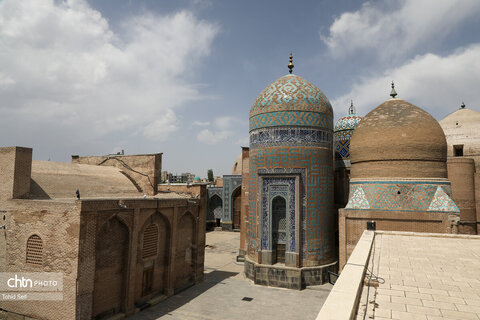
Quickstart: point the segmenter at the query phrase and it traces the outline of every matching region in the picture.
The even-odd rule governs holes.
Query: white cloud
[[[328,35],[321,35],[321,38],[328,47],[334,57],[343,57],[354,54],[358,54],[359,50],[373,57],[378,57],[383,60],[389,60],[401,57],[410,53],[420,46],[424,48],[435,42],[441,41],[448,34],[456,29],[469,18],[477,18],[480,13],[480,0],[405,0],[396,2],[382,0],[374,2],[369,1],[364,3],[360,9],[354,12],[346,12],[336,19],[330,27]]]
[[[231,128],[231,127],[234,123],[236,119],[232,118],[234,117],[227,116],[223,116],[215,119],[215,124],[217,128],[222,129],[226,129]]]
[[[354,85],[350,92],[333,100],[336,111],[341,114],[346,113],[350,100],[352,98],[359,114],[364,115],[389,98],[390,88],[390,82],[394,79],[396,84],[397,98],[405,99],[428,111],[438,119],[455,110],[464,101],[468,106],[478,110],[480,106],[480,97],[478,93],[478,86],[480,79],[480,44],[475,44],[466,48],[462,48],[451,54],[444,57],[432,54],[418,56],[397,68],[387,70],[380,75],[362,79]]]
[[[216,144],[220,142],[224,141],[231,136],[232,132],[231,131],[223,130],[215,131],[213,132],[208,129],[203,129],[205,130],[200,131],[197,136],[197,140],[203,143],[210,144]]]
[[[164,141],[167,139],[170,134],[178,130],[178,126],[177,119],[175,113],[171,110],[166,110],[166,113],[157,119],[146,126],[143,131],[143,134],[147,137],[153,140]]]
[[[142,132],[146,137],[164,139],[178,127],[173,109],[189,101],[203,98],[196,86],[190,80],[202,59],[209,55],[212,43],[219,30],[217,25],[199,19],[190,11],[180,11],[171,15],[143,14],[126,19],[121,28],[122,33],[114,33],[101,13],[91,8],[85,0],[54,1],[50,0],[5,0],[0,3],[0,115],[0,128],[5,121],[35,122],[36,126],[56,130],[60,137],[65,130],[78,130],[91,139],[120,130],[125,133]],[[139,131],[138,127],[146,127]],[[17,133],[22,134],[24,128]]]
[[[243,125],[247,122],[246,121],[245,119],[241,119],[229,116],[224,116],[220,117],[217,117],[214,122],[214,123],[217,128],[225,130],[226,129],[232,129],[232,127]]]
[[[193,125],[200,126],[209,126],[210,124],[211,123],[207,121],[205,122],[199,121],[195,121],[194,120]]]
[[[216,118],[213,122],[214,129],[205,129],[200,131],[197,135],[197,140],[204,143],[209,144],[216,144],[220,142],[224,141],[232,137],[237,130],[235,129],[241,128],[245,121],[240,119],[229,116],[222,116]],[[236,145],[241,144],[246,140],[240,139],[235,142]],[[207,124],[210,125],[210,123]]]

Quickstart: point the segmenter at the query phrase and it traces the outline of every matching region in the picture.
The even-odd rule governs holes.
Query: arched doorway
[[[100,318],[124,311],[125,287],[125,276],[127,263],[128,249],[128,230],[126,226],[115,217],[106,222],[100,229],[96,239],[95,266],[95,277],[93,297],[93,318]]]
[[[241,186],[238,187],[233,191],[232,196],[232,217],[233,229],[240,229],[241,206]]]
[[[179,222],[178,229],[178,234],[182,236],[177,237],[177,244],[175,256],[175,292],[180,291],[194,284],[194,254],[195,224],[193,216],[187,212],[182,217]]]
[[[280,196],[276,196],[272,201],[272,245],[276,259],[276,263],[285,263],[285,256],[287,233],[286,206],[286,200]]]
[[[223,203],[221,198],[217,195],[214,195],[210,198],[209,203],[209,209],[210,213],[209,215],[213,217],[215,220],[215,226],[220,228],[221,224],[221,220],[223,212]]]

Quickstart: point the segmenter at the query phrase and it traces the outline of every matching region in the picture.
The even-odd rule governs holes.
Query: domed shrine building
[[[335,218],[333,192],[333,112],[330,102],[319,88],[297,75],[289,74],[278,79],[262,91],[250,109],[249,193],[248,227],[246,231],[247,253],[245,260],[245,274],[257,284],[299,289],[307,285],[321,284],[325,280],[327,270],[335,267],[337,259],[334,237],[335,227]],[[290,72],[294,65],[290,63]]]
[[[348,115],[341,118],[336,122],[334,129],[335,157],[336,159],[340,159],[344,162],[346,167],[350,167],[350,141],[353,134],[353,131],[359,123],[362,118],[355,114],[355,109],[352,101],[348,111]]]
[[[452,184],[452,188],[453,198],[460,210],[460,220],[458,228],[459,233],[468,234],[477,234],[480,230],[480,113],[476,111],[469,109],[462,103],[461,107],[441,120],[440,124],[445,134],[447,140],[448,170],[448,177]]]
[[[438,122],[427,112],[407,101],[395,98],[396,94],[392,84],[392,97],[374,109],[363,118],[355,129],[350,144],[350,157],[351,165],[350,188],[348,203],[345,208],[339,210],[339,240],[340,268],[344,265],[361,235],[367,226],[367,221],[374,221],[376,229],[383,230],[440,233],[455,233],[456,224],[459,218],[459,210],[452,198],[451,184],[447,176],[447,144],[444,133]]]
[[[336,123],[334,129],[335,168],[335,204],[337,209],[345,207],[348,201],[350,168],[351,167],[350,160],[350,141],[354,130],[362,118],[355,114],[355,109],[352,101],[348,111],[348,115],[340,118]]]

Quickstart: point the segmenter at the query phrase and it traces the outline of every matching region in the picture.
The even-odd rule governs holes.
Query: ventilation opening
[[[454,150],[454,155],[455,157],[459,157],[463,156],[463,145],[455,145],[453,146]]]
[[[249,297],[244,297],[243,296],[242,301],[246,301],[249,302],[253,300],[253,298]]]
[[[157,255],[158,235],[158,229],[156,225],[155,224],[151,224],[145,229],[144,233],[143,242],[143,247],[142,258],[152,257]]]
[[[40,267],[43,263],[43,244],[41,238],[37,235],[33,235],[27,240],[26,257],[26,263],[32,265],[40,265]]]

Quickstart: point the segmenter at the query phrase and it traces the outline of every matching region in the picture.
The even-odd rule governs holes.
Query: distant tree
[[[209,182],[213,182],[214,181],[213,170],[211,169],[209,169],[207,173],[208,180]]]

